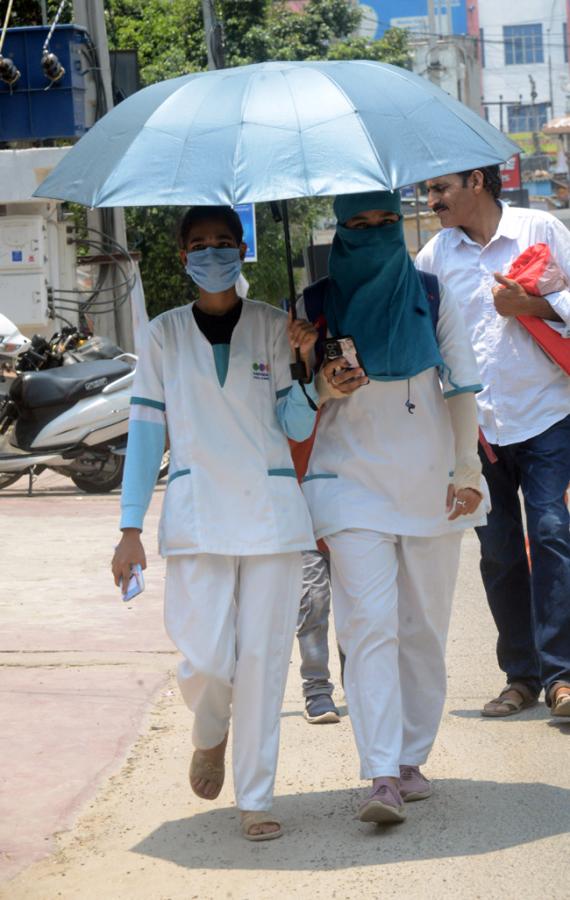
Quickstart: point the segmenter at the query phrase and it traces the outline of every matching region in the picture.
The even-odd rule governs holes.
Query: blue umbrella
[[[91,207],[149,205],[229,204],[395,188],[427,178],[505,161],[519,148],[475,113],[426,80],[398,67],[369,61],[328,61],[324,62],[273,62],[193,74],[154,84],[131,96],[97,122],[38,188],[35,196],[77,201]]]
[[[235,205],[239,203],[281,200],[291,308],[295,316],[295,292],[286,199],[394,188],[431,177],[501,162],[520,149],[475,113],[426,80],[395,66],[368,61],[289,62],[280,61],[192,74],[158,83],[139,91],[108,113],[75,145],[35,192],[35,196],[75,201],[90,207],[154,205]],[[291,375],[302,382],[305,370],[298,358]]]

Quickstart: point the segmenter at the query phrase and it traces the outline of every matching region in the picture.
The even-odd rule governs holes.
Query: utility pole
[[[435,17],[434,0],[428,0],[428,18],[429,40],[429,44],[430,48],[435,45],[436,41],[436,24]]]
[[[214,3],[214,0],[202,0],[202,5],[204,26],[208,63],[208,69],[212,70],[215,69],[224,68],[225,64],[222,29],[221,23],[217,20]]]
[[[103,0],[73,0],[74,19],[77,25],[84,27],[88,32],[95,47],[99,64],[100,83],[103,90],[105,112],[113,108],[113,99],[111,69],[104,12]],[[124,302],[115,312],[114,317],[110,313],[96,318],[98,332],[113,339],[125,350],[132,351],[134,347],[131,309],[129,302]],[[88,226],[109,237],[123,247],[127,248],[127,239],[124,212],[122,208],[88,210]],[[107,273],[103,287],[115,287],[114,296],[119,293],[118,282],[123,278],[116,266],[111,261],[105,265]],[[108,253],[112,253],[111,246]]]

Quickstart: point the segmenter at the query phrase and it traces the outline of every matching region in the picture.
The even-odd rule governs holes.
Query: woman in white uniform
[[[147,565],[140,536],[163,453],[167,426],[170,445],[170,472],[159,529],[160,553],[166,557],[165,621],[167,632],[184,656],[177,673],[184,701],[195,714],[190,782],[195,793],[206,800],[218,797],[224,780],[224,756],[231,710],[233,714],[233,766],[235,793],[244,836],[252,841],[280,837],[281,828],[271,809],[279,740],[279,719],[298,612],[302,573],[301,551],[315,547],[311,520],[295,475],[287,438],[302,440],[313,430],[317,397],[314,385],[290,384],[291,348],[298,348],[305,363],[311,354],[317,332],[307,321],[288,322],[286,314],[266,304],[242,300],[235,290],[245,252],[239,216],[228,207],[195,207],[186,214],[180,229],[181,259],[200,291],[197,302],[166,312],[152,321],[145,349],[140,355],[133,392],[122,500],[121,539],[112,563],[116,583],[127,583],[132,564]]]
[[[463,529],[481,522],[482,485],[477,450],[477,423],[474,392],[481,389],[476,364],[459,311],[440,301],[436,335],[425,292],[406,250],[398,193],[376,192],[338,197],[334,203],[338,223],[332,248],[323,303],[328,333],[334,337],[352,336],[364,368],[348,370],[346,360],[326,362],[318,378],[324,404],[303,489],[310,508],[317,538],[324,538],[330,550],[334,611],[339,644],[346,656],[344,687],[361,765],[361,778],[372,780],[372,790],[358,812],[361,821],[398,822],[405,818],[404,801],[426,799],[432,790],[421,771],[436,736],[445,697],[445,646]]]

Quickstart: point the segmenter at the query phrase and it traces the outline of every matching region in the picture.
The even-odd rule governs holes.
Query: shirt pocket
[[[196,552],[198,548],[196,515],[192,473],[190,468],[180,468],[169,475],[159,526],[159,541],[160,551],[163,556],[175,554]]]

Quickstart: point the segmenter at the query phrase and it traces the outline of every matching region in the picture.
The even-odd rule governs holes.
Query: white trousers
[[[361,777],[367,779],[383,776],[399,776],[399,765],[421,765],[426,761],[436,736],[442,714],[446,690],[445,649],[453,595],[457,576],[462,533],[433,537],[408,537],[363,530],[347,530],[325,538],[331,553],[331,571],[333,602],[338,641],[346,657],[344,685],[349,713],[361,763]]]
[[[209,749],[223,741],[233,711],[233,771],[237,807],[246,810],[267,810],[271,808],[279,744],[280,715],[299,608],[302,582],[302,558],[299,552],[279,555],[236,557],[206,554],[167,557],[165,603],[165,623],[168,634],[184,657],[178,668],[178,681],[185,703],[194,712],[193,743],[196,748]]]

